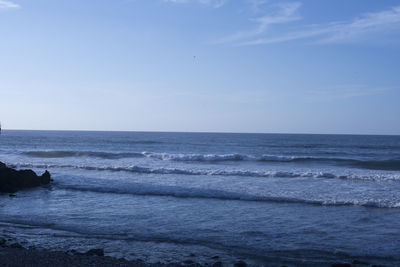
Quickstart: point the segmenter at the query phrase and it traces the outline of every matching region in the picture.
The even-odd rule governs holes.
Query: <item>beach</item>
[[[0,239],[0,258],[1,266],[88,266],[110,266],[153,267],[163,267],[168,266],[172,267],[181,266],[189,266],[193,267],[208,266],[218,267],[230,265],[224,264],[220,261],[218,256],[211,257],[214,260],[207,263],[200,264],[191,260],[187,260],[183,262],[171,263],[167,264],[159,262],[155,263],[147,263],[140,259],[128,261],[123,258],[117,258],[108,256],[104,256],[104,251],[101,249],[94,249],[84,253],[80,253],[76,251],[53,251],[46,249],[37,249],[33,247],[25,248],[11,240]],[[358,260],[354,260],[351,262],[334,262],[330,263],[326,262],[315,265],[316,266],[347,267],[367,266],[378,267],[382,267],[386,265],[379,265],[371,264],[367,262]],[[311,266],[310,264],[300,261],[292,261],[291,263],[281,265],[276,262],[268,263],[266,262],[261,265],[266,266]],[[239,261],[231,265],[236,267],[241,267],[252,266],[243,261]]]
[[[78,255],[69,254],[64,252],[56,252],[41,250],[18,248],[0,248],[0,256],[1,266],[151,266],[139,261],[133,262],[129,262],[125,260],[105,257]]]
[[[86,254],[79,254],[71,252],[72,251],[67,252],[53,251],[41,249],[36,249],[32,247],[28,248],[23,248],[19,243],[14,243],[10,240],[7,245],[6,243],[0,245],[0,258],[1,266],[139,266],[164,266],[160,264],[147,264],[140,260],[132,261],[127,261],[123,259],[118,259],[107,256],[102,256]],[[5,241],[3,239],[0,243]]]

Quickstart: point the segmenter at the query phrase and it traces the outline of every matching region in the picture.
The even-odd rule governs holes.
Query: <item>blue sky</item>
[[[301,1],[269,0],[0,0],[0,119],[5,129],[42,129],[168,131],[265,132],[316,133],[400,134],[400,1],[380,0],[305,0]]]

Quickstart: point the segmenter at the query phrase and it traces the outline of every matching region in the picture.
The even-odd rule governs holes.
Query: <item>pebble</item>
[[[239,261],[235,263],[234,266],[235,267],[246,267],[247,265],[247,263],[243,261]]]
[[[91,249],[84,254],[86,255],[93,255],[100,256],[104,256],[104,250],[102,249]]]
[[[10,248],[16,248],[20,249],[23,248],[22,245],[21,245],[18,243],[14,243],[10,245]]]
[[[352,264],[359,265],[371,265],[369,263],[357,260],[353,260]]]

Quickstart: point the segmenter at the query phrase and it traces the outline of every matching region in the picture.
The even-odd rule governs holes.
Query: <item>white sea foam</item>
[[[141,152],[122,152],[116,153],[112,152],[92,151],[30,151],[22,152],[25,156],[44,158],[55,158],[78,157],[88,157],[110,159],[135,158],[142,157],[159,160],[168,161],[199,162],[214,162],[237,161],[273,162],[294,162],[298,163],[321,162],[332,162],[357,168],[383,170],[400,170],[400,159],[396,157],[382,160],[363,160],[355,158],[337,157],[312,156],[292,155],[271,155],[267,154],[259,155],[252,155],[236,153],[220,154],[191,154],[169,153]]]
[[[110,159],[130,158],[143,157],[161,160],[184,161],[207,161],[211,162],[226,161],[279,161],[309,160],[313,159],[317,160],[320,158],[314,157],[302,156],[280,155],[274,155],[264,154],[259,156],[236,153],[218,154],[199,154],[169,153],[141,152],[123,152],[117,153],[113,152],[91,151],[60,151],[46,150],[44,151],[30,151],[22,152],[22,154],[32,157],[45,158],[81,157],[90,157]]]
[[[129,172],[143,174],[155,174],[166,175],[170,174],[183,175],[212,176],[244,177],[273,178],[314,178],[337,179],[341,179],[367,181],[400,181],[400,174],[370,174],[366,175],[348,174],[346,175],[320,171],[267,171],[257,170],[235,169],[200,169],[168,168],[162,167],[154,168],[136,165],[124,166],[100,166],[57,164],[34,164],[18,163],[16,164],[7,164],[10,166],[18,168],[38,168],[42,169],[61,168],[67,168],[93,171]]]
[[[149,158],[154,158],[162,160],[188,161],[239,161],[243,160],[250,159],[250,157],[246,155],[236,154],[181,154],[161,153],[157,153],[143,152],[143,155]]]

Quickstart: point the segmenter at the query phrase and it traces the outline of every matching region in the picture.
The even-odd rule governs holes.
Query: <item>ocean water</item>
[[[346,262],[356,259],[393,266],[400,265],[400,136],[313,135],[189,133],[36,131],[3,131],[0,137],[0,161],[19,169],[30,168],[39,173],[49,169],[54,181],[50,186],[18,192],[14,199],[5,194],[0,195],[0,236],[15,238],[25,245],[62,250],[74,249],[83,251],[100,247],[109,255],[131,259],[139,258],[151,262],[174,262],[188,260],[204,263],[219,261],[230,264],[240,259],[256,265],[292,264],[297,265],[322,265],[334,262]]]

